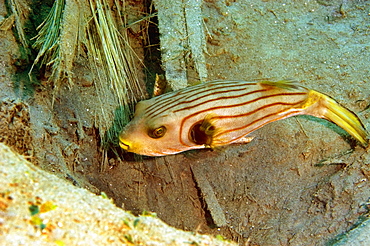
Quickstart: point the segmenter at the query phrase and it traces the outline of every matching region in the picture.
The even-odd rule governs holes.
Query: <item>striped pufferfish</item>
[[[354,113],[338,104],[335,100],[317,91],[308,89],[291,80],[285,80],[274,82],[265,80],[256,82],[236,81],[216,81],[204,83],[168,93],[140,102],[136,105],[134,117],[125,127],[119,135],[119,145],[126,151],[148,156],[161,156],[174,154],[192,149],[213,148],[234,143],[245,143],[252,140],[247,135],[271,122],[298,115],[310,115],[332,121],[350,134],[364,146],[368,145],[368,134],[360,120]]]

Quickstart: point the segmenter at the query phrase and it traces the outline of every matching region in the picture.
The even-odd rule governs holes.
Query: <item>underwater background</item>
[[[206,234],[218,235],[242,245],[330,245],[341,240],[344,234],[368,218],[370,191],[370,154],[337,126],[326,121],[304,116],[294,117],[269,124],[251,134],[255,138],[251,143],[243,145],[231,145],[213,150],[192,151],[170,156],[151,158],[126,153],[118,147],[113,123],[118,121],[118,128],[124,126],[132,116],[135,102],[151,97],[156,75],[166,80],[169,87],[176,89],[206,81],[217,80],[296,79],[304,86],[330,96],[359,116],[366,128],[370,129],[370,68],[370,2],[357,0],[289,1],[206,0],[202,1],[129,1],[117,4],[109,1],[60,1],[65,6],[60,39],[57,54],[59,67],[36,63],[32,75],[28,74],[40,49],[32,46],[39,29],[35,30],[52,10],[53,1],[0,1],[0,116],[1,142],[11,146],[12,150],[26,156],[34,165],[77,186],[99,195],[102,191],[117,206],[138,215],[146,211],[155,212],[160,219],[175,228]],[[117,36],[121,44],[111,43],[109,47],[121,47],[130,57],[119,74],[108,73],[121,69],[116,63],[104,63],[103,53],[99,53],[107,41],[102,41],[114,28],[98,35],[103,13],[92,18],[97,3],[107,4],[106,15],[110,10],[121,35]],[[75,30],[82,23],[90,26],[84,35]],[[26,42],[16,27],[18,22],[22,25]],[[58,195],[50,192],[52,201],[58,206]],[[90,205],[95,208],[99,202],[92,199]],[[57,78],[53,77],[59,68],[62,76]],[[15,14],[16,6],[26,12]],[[126,87],[114,86],[123,80]],[[78,19],[84,12],[87,18]],[[41,12],[34,10],[40,5]],[[2,168],[7,169],[5,160]]]

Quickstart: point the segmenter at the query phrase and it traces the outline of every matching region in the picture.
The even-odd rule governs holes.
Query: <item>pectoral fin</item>
[[[255,137],[247,137],[245,136],[233,142],[233,144],[246,144],[251,142]]]
[[[217,130],[212,119],[212,115],[207,115],[204,119],[195,123],[190,129],[189,136],[191,141],[197,144],[198,145],[203,145],[206,147],[212,147],[213,138]]]

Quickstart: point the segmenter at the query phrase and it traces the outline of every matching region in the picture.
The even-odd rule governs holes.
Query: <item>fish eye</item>
[[[165,126],[161,126],[153,130],[149,130],[148,135],[152,138],[159,138],[163,137],[166,132],[166,130],[167,130]]]

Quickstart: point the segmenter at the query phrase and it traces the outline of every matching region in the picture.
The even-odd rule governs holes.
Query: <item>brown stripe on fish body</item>
[[[215,93],[207,95],[208,96],[213,96],[208,98],[211,98],[209,99],[205,99],[205,97],[200,97],[191,101],[191,102],[195,102],[195,100],[197,100],[196,104],[191,105],[186,107],[182,107],[174,111],[174,113],[176,113],[182,111],[189,110],[195,108],[199,106],[203,106],[204,104],[218,101],[223,100],[240,98],[254,94],[266,91],[266,89],[259,89],[261,90],[257,90],[241,94],[231,95],[229,96],[213,97],[217,94],[223,94],[233,92],[235,92],[231,90],[227,91],[222,91],[219,93]]]
[[[259,125],[250,129],[249,131],[246,131],[247,128],[243,128],[243,134],[239,134],[236,138],[230,138],[230,136],[227,137],[229,138],[225,138],[223,139],[228,139],[230,140],[215,139],[212,147],[220,146],[230,144],[237,141],[242,138],[246,136],[252,132],[268,124],[276,121],[294,116],[299,115],[298,111],[292,111],[290,112],[282,109],[281,113],[286,113],[282,115],[283,116],[273,118],[265,121]],[[271,115],[266,115],[265,117],[257,119],[254,123],[265,119],[271,116],[276,116],[276,114],[269,114]],[[219,135],[214,138],[220,138],[220,135]]]
[[[176,107],[180,109],[185,105],[201,101],[208,97],[213,97],[216,95],[235,92],[240,92],[244,91],[249,88],[245,86],[258,85],[254,82],[240,82],[230,81],[224,82],[220,82],[216,82],[206,83],[195,86],[193,86],[179,92],[175,92],[167,94],[166,97],[154,98],[152,99],[157,99],[149,108],[148,106],[146,117],[150,118],[154,118],[160,115],[164,112],[170,110],[176,110]]]
[[[161,111],[156,112],[155,114],[147,115],[147,117],[149,117],[154,118],[167,111],[169,111],[175,113],[182,111],[186,111],[186,110],[194,108],[198,106],[202,106],[203,104],[222,100],[238,98],[249,95],[255,93],[261,92],[266,90],[267,89],[263,89],[245,93],[239,94],[235,94],[237,92],[241,92],[245,91],[245,88],[240,88],[240,89],[216,91],[214,92],[207,93],[203,95],[201,94],[197,95],[197,97],[190,100],[184,101],[186,100],[174,100],[172,104],[171,105],[167,105],[163,107]],[[220,97],[220,95],[226,95],[224,94],[229,94],[229,96],[224,96]]]
[[[264,126],[269,123],[296,115],[300,114],[301,110],[292,110],[292,108],[295,108],[303,103],[306,100],[303,100],[296,103],[282,103],[282,102],[270,104],[252,111],[247,114],[230,116],[217,116],[212,119],[228,119],[232,118],[245,117],[250,118],[255,120],[243,125],[238,127],[222,131],[217,133],[214,137],[216,142],[213,144],[220,145],[229,144],[236,141],[241,138],[258,129]],[[274,106],[285,106],[287,107],[279,111],[274,110],[273,113],[268,114],[261,117],[250,117],[254,114],[265,109],[268,109]],[[230,139],[227,141],[216,140],[218,139],[222,139],[221,137],[223,135],[230,135],[223,138],[224,139]],[[231,137],[231,135],[236,135],[236,138]]]
[[[158,106],[162,106],[168,102],[173,102],[177,100],[182,99],[185,94],[190,94],[190,96],[192,92],[196,92],[193,94],[196,95],[201,91],[203,87],[208,87],[212,85],[212,86],[218,84],[213,82],[208,82],[210,83],[206,83],[193,86],[186,88],[182,90],[171,92],[158,97],[153,98],[152,100],[156,101],[153,105],[149,106],[147,110],[149,114],[153,111],[157,110]],[[230,84],[232,82],[228,82],[229,85]]]
[[[162,100],[165,98],[159,98],[152,106],[148,108],[147,112],[146,117],[150,118],[154,118],[166,111],[171,110],[184,104],[190,103],[189,98],[194,97],[197,101],[201,96],[205,96],[210,95],[218,92],[216,91],[223,88],[229,91],[235,87],[239,87],[239,89],[233,89],[237,91],[242,91],[246,89],[245,87],[245,83],[241,83],[235,84],[235,82],[219,83],[211,83],[206,83],[195,86],[190,87],[180,91],[181,92],[176,92],[170,93],[166,96],[167,100]],[[162,109],[159,112],[158,109]],[[223,91],[218,93],[223,93]]]
[[[192,100],[182,100],[174,106],[179,109],[172,109],[174,113],[191,109],[209,102],[214,102],[226,99],[237,99],[242,102],[243,100],[248,101],[248,98],[241,98],[258,93],[268,92],[268,91],[272,92],[283,91],[291,91],[286,89],[282,89],[278,87],[269,85],[265,85],[262,83],[251,82],[239,81],[233,81],[231,85],[227,84],[221,87],[216,88],[219,89],[224,89],[222,90],[212,91],[204,95],[197,93]],[[238,92],[242,92],[246,90],[249,92],[241,93],[235,93]],[[306,92],[306,89],[300,86],[299,89],[304,89]],[[234,89],[229,89],[237,86],[238,88]],[[291,87],[296,89],[299,87]],[[211,82],[207,84],[212,84]],[[206,91],[209,92],[209,90]]]
[[[223,131],[232,132],[235,125],[244,124],[241,129],[245,131],[240,134],[239,138],[249,133],[245,124],[248,124],[248,119],[262,118],[268,115],[277,115],[301,104],[307,97],[308,90],[304,88],[300,88],[300,91],[294,90],[296,91],[285,90],[274,87],[269,87],[269,89],[263,90],[256,90],[255,93],[246,93],[247,95],[237,97],[231,96],[232,100],[225,100],[211,101],[212,105],[218,104],[216,106],[204,105],[197,104],[194,108],[189,108],[193,113],[183,118],[180,124],[180,142],[184,145],[189,146],[184,142],[187,142],[188,134],[186,131],[200,118],[204,117],[208,114],[215,114],[215,117],[223,117],[224,121],[218,121],[215,127],[221,129],[216,133],[221,136]],[[281,111],[282,106],[275,109],[265,106],[266,104],[276,106],[278,105],[283,106],[283,110]],[[238,115],[242,115],[240,119],[236,120],[228,120],[236,117]],[[230,141],[236,137],[230,136]],[[256,115],[254,117],[250,116],[254,114]],[[225,120],[230,122],[226,124]],[[199,107],[198,111],[195,107]],[[244,112],[241,114],[238,112]]]

